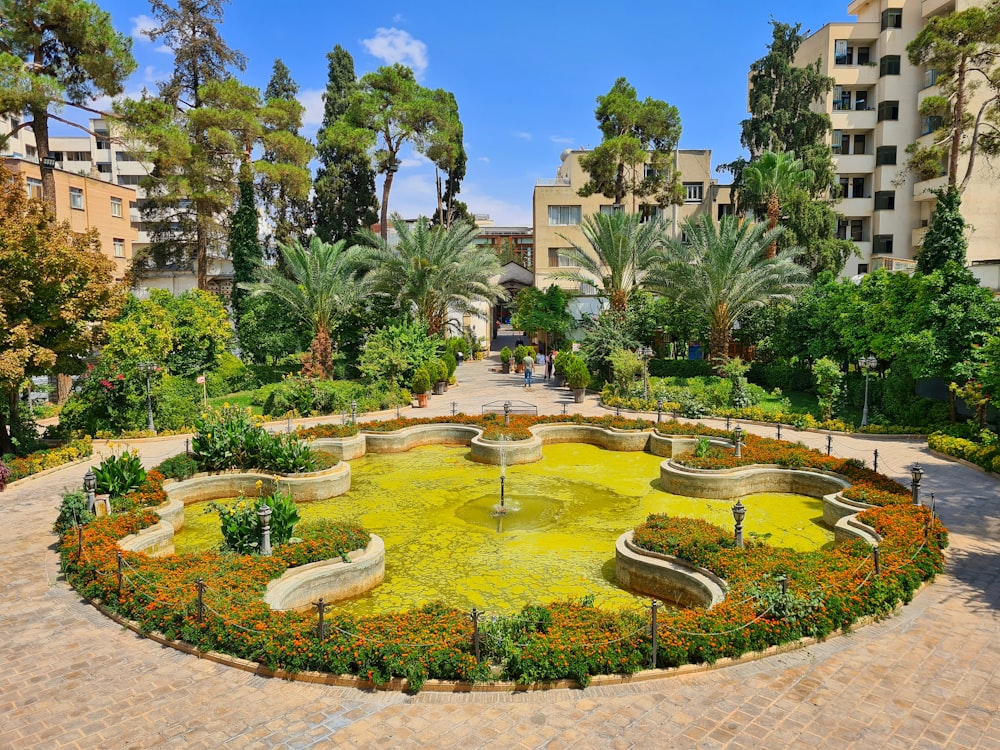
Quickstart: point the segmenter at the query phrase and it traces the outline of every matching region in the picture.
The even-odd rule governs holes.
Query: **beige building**
[[[535,286],[544,289],[554,283],[580,294],[575,300],[575,312],[597,312],[597,306],[593,287],[576,284],[556,277],[557,269],[565,269],[567,261],[563,251],[573,245],[589,248],[579,223],[588,215],[616,210],[610,198],[597,194],[583,198],[578,192],[589,177],[579,162],[584,150],[565,150],[562,155],[555,179],[538,179],[533,196],[534,257]],[[711,150],[680,150],[675,154],[684,190],[685,200],[682,205],[659,207],[633,195],[627,196],[622,209],[650,217],[657,216],[667,221],[673,236],[682,240],[680,226],[686,218],[708,212],[717,220],[723,215],[733,212],[728,185],[720,185],[711,176]]]
[[[73,232],[83,233],[94,227],[99,233],[103,253],[115,263],[114,277],[116,281],[123,281],[131,263],[133,247],[139,234],[129,219],[129,207],[136,199],[134,189],[119,186],[89,176],[56,169],[54,173],[56,188],[56,215],[58,219],[68,221]],[[41,170],[37,162],[19,158],[3,157],[6,168],[23,179],[29,197],[42,198]]]
[[[911,270],[937,200],[929,190],[945,185],[945,175],[922,181],[906,168],[906,149],[911,143],[930,140],[937,123],[918,114],[918,107],[925,97],[939,93],[935,72],[909,64],[906,48],[931,17],[985,3],[981,0],[855,0],[848,5],[848,12],[856,17],[856,22],[830,23],[803,41],[795,60],[800,66],[820,60],[822,72],[836,81],[823,106],[832,119],[834,159],[841,187],[841,200],[836,207],[841,215],[840,236],[855,242],[862,257],[850,259],[843,273],[850,276],[880,269]],[[974,177],[963,195],[962,211],[970,228],[968,258],[983,283],[990,285],[995,272],[990,266],[1000,263],[1000,213],[996,209],[1000,196],[994,172],[983,159],[979,159]]]

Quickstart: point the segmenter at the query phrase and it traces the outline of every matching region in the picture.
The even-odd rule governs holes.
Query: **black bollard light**
[[[911,470],[911,492],[912,500],[914,505],[920,505],[919,490],[923,473],[923,469],[918,464],[914,464]]]
[[[746,514],[746,508],[739,499],[732,507],[732,512],[735,523],[734,534],[736,547],[741,549],[744,547],[743,532],[743,524]]]

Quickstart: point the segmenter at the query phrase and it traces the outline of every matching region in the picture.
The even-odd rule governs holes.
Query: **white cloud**
[[[297,98],[305,109],[303,113],[303,126],[317,126],[322,124],[324,113],[324,103],[323,98],[324,90],[318,89],[305,89],[300,91]]]
[[[131,36],[135,39],[147,42],[150,41],[146,33],[158,27],[155,19],[147,15],[143,14],[138,16],[129,18],[132,23]]]
[[[362,40],[364,46],[368,53],[390,65],[397,63],[401,63],[412,68],[415,74],[419,76],[425,71],[428,65],[427,47],[425,43],[412,37],[407,31],[401,29],[378,27],[373,38]]]
[[[550,136],[550,141],[557,144],[572,144],[575,140],[571,137],[559,136]]]
[[[478,157],[478,160],[487,164],[489,164],[491,161],[490,157],[486,156],[480,156],[482,157]]]
[[[151,64],[143,68],[142,78],[144,83],[158,83],[169,77],[169,73],[160,70]]]
[[[532,140],[533,136],[530,132],[520,131],[513,134],[516,138],[523,140],[528,141]]]
[[[433,166],[433,162],[424,155],[417,152],[412,152],[409,156],[400,160],[400,168],[418,168],[428,166]]]
[[[157,53],[164,54],[173,54],[175,51],[166,45],[159,45],[153,50]]]
[[[393,23],[401,23],[405,21],[405,17],[400,13],[398,13],[393,16]]]

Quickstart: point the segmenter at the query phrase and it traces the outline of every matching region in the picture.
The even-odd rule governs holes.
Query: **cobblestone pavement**
[[[84,467],[67,468],[0,493],[0,658],[0,748],[633,748],[851,748],[1000,748],[1000,584],[1000,493],[997,481],[975,470],[931,456],[920,441],[833,436],[833,453],[870,459],[877,446],[881,469],[904,481],[914,460],[925,466],[924,493],[934,492],[938,509],[951,532],[947,571],[895,617],[807,649],[721,669],[649,682],[537,693],[419,694],[415,696],[293,683],[259,677],[176,652],[126,631],[83,602],[60,578],[51,525],[61,488],[79,483]],[[543,380],[527,391],[518,375],[501,375],[492,361],[465,363],[458,371],[460,383],[414,416],[458,412],[478,413],[485,402],[511,398],[538,404],[540,412],[603,413],[594,396],[578,406]],[[149,465],[183,448],[183,437],[136,442]],[[783,437],[826,449],[826,435],[783,429]],[[749,425],[750,430],[772,436],[775,428]]]

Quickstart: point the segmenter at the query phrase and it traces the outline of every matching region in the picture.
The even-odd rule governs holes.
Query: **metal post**
[[[738,424],[734,431],[735,453],[735,458],[742,458],[742,444],[743,430]]]
[[[788,579],[787,575],[783,574],[778,577],[778,581],[780,585],[781,589],[782,596],[786,597],[788,593]]]
[[[504,413],[504,418],[505,426],[509,426],[510,415],[511,407],[511,401],[505,401],[503,405]]]
[[[119,597],[121,597],[123,585],[123,564],[124,564],[122,552],[118,550],[117,555],[117,592]]]
[[[739,499],[732,507],[732,512],[735,522],[734,535],[736,548],[741,549],[744,547],[743,531],[743,524],[746,514],[746,508]]]
[[[266,503],[261,505],[258,510],[258,514],[260,521],[260,555],[269,557],[272,553],[270,538],[270,519],[272,514],[272,510]]]
[[[616,410],[616,417],[620,417],[621,415],[621,408],[620,404],[617,404],[615,408]]]
[[[204,619],[204,594],[205,586],[203,578],[199,578],[196,582],[197,596],[197,622],[202,623]]]
[[[474,607],[471,614],[471,618],[473,625],[473,645],[474,653],[477,663],[481,663],[482,659],[480,651],[479,619],[482,613]]]
[[[654,599],[650,601],[651,611],[651,661],[650,668],[655,669],[657,664],[658,650],[658,635],[657,610],[660,605],[658,601]]]
[[[291,419],[290,415],[286,415],[286,433],[290,433],[291,431]]]
[[[77,523],[78,549],[78,558],[82,557],[83,537],[83,528],[82,524]]]
[[[190,438],[185,438],[185,455],[190,456]]]
[[[352,421],[352,425],[356,424],[357,418],[357,401],[352,399],[351,405]]]
[[[880,555],[880,551],[878,546],[874,546],[873,549],[874,569],[877,576],[881,574]]]
[[[832,435],[827,435],[827,454],[829,457],[832,453],[832,439],[833,441]]]
[[[84,476],[83,483],[87,501],[87,508],[90,513],[95,513],[97,479],[93,469],[88,469]]]
[[[874,451],[873,470],[876,474],[878,471],[878,450],[876,449]]]
[[[911,470],[911,491],[912,501],[914,505],[920,505],[920,483],[924,472],[918,464],[914,464]]]
[[[562,404],[562,414],[565,415],[567,414],[567,402],[564,401]]]
[[[150,380],[149,373],[152,368],[155,367],[155,363],[145,362],[141,366],[145,372],[147,407],[147,414],[148,420],[147,429],[155,434],[156,430],[155,429],[151,399]]]
[[[933,491],[930,495],[930,503],[931,517],[934,518],[935,516],[935,497]]]
[[[729,415],[727,415],[725,419],[725,427],[726,431],[730,431],[730,425],[731,419]]]
[[[452,416],[455,416],[457,413],[457,402],[453,400],[452,405]]]
[[[657,399],[657,423],[661,423],[663,404],[663,399]]]
[[[781,422],[777,423],[777,440],[781,440]]]
[[[326,605],[322,596],[315,605],[318,610],[317,638],[321,641],[325,638],[325,624],[324,620],[325,616],[325,607]]]

